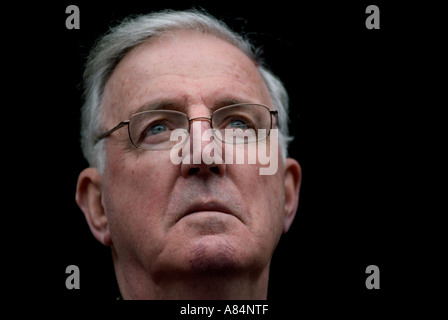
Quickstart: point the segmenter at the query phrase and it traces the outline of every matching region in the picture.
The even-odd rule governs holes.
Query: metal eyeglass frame
[[[189,118],[187,114],[179,111],[169,110],[151,110],[139,112],[134,114],[127,120],[122,121],[116,125],[116,126],[100,135],[96,139],[95,144],[112,134],[112,133],[125,126],[128,126],[128,136],[133,146],[140,149],[149,150],[145,148],[142,148],[134,143],[132,139],[129,125],[133,117],[138,116],[138,115],[155,111],[169,111],[173,113],[183,114],[187,119],[189,124],[188,128],[188,132],[190,132],[191,122],[195,120],[205,121],[209,121],[212,129],[213,129],[212,123],[213,115],[218,111],[228,108],[239,106],[248,106],[252,105],[261,106],[265,108],[269,111],[270,115],[270,121],[269,134],[265,138],[269,136],[272,129],[272,122],[273,124],[272,118],[273,114],[276,118],[278,115],[278,110],[270,110],[266,105],[255,103],[239,103],[237,104],[229,105],[222,108],[217,109],[211,114],[210,118],[206,117],[201,117]]]

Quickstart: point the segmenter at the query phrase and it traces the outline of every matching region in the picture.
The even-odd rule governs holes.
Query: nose
[[[211,126],[211,119],[206,117],[197,117],[190,119],[190,134],[188,143],[190,143],[190,161],[187,163],[181,163],[181,172],[182,176],[186,177],[194,175],[202,175],[204,176],[212,174],[222,175],[226,172],[226,168],[223,157],[223,149],[221,141],[219,139],[215,139]]]

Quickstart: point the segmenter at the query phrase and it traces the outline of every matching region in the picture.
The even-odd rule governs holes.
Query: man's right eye
[[[169,139],[171,133],[172,127],[170,124],[163,121],[157,121],[146,126],[141,132],[138,140],[140,144],[141,143],[156,144],[162,143]]]
[[[146,130],[145,134],[148,135],[156,135],[165,132],[169,130],[167,126],[163,124],[159,123],[158,124],[152,125],[149,126]]]

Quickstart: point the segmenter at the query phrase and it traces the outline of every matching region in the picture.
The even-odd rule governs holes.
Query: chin
[[[224,235],[208,235],[196,240],[190,249],[188,262],[192,272],[211,273],[218,272],[233,271],[244,268],[241,249],[229,236]]]
[[[240,220],[231,215],[227,215],[210,212],[206,212],[190,215],[180,220],[171,231],[173,236],[169,244],[164,251],[167,255],[163,258],[164,264],[163,271],[172,268],[178,268],[184,272],[201,276],[209,275],[212,276],[238,272],[254,268],[264,261],[260,261],[260,256],[264,256],[264,252],[256,249],[258,247],[249,230]]]

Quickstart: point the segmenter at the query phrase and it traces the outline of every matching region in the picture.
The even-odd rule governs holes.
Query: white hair
[[[278,124],[280,149],[285,160],[288,144],[292,139],[288,133],[288,95],[281,81],[264,66],[255,49],[249,41],[231,30],[224,23],[205,13],[196,10],[180,11],[167,10],[126,19],[112,29],[98,41],[91,51],[87,60],[84,76],[84,102],[81,112],[81,144],[83,153],[90,166],[98,168],[102,173],[105,163],[105,142],[96,140],[103,129],[103,113],[101,107],[105,85],[109,78],[120,61],[130,50],[154,37],[176,30],[198,30],[215,36],[237,47],[256,63],[258,70],[268,89],[272,100],[273,106],[278,112]]]

